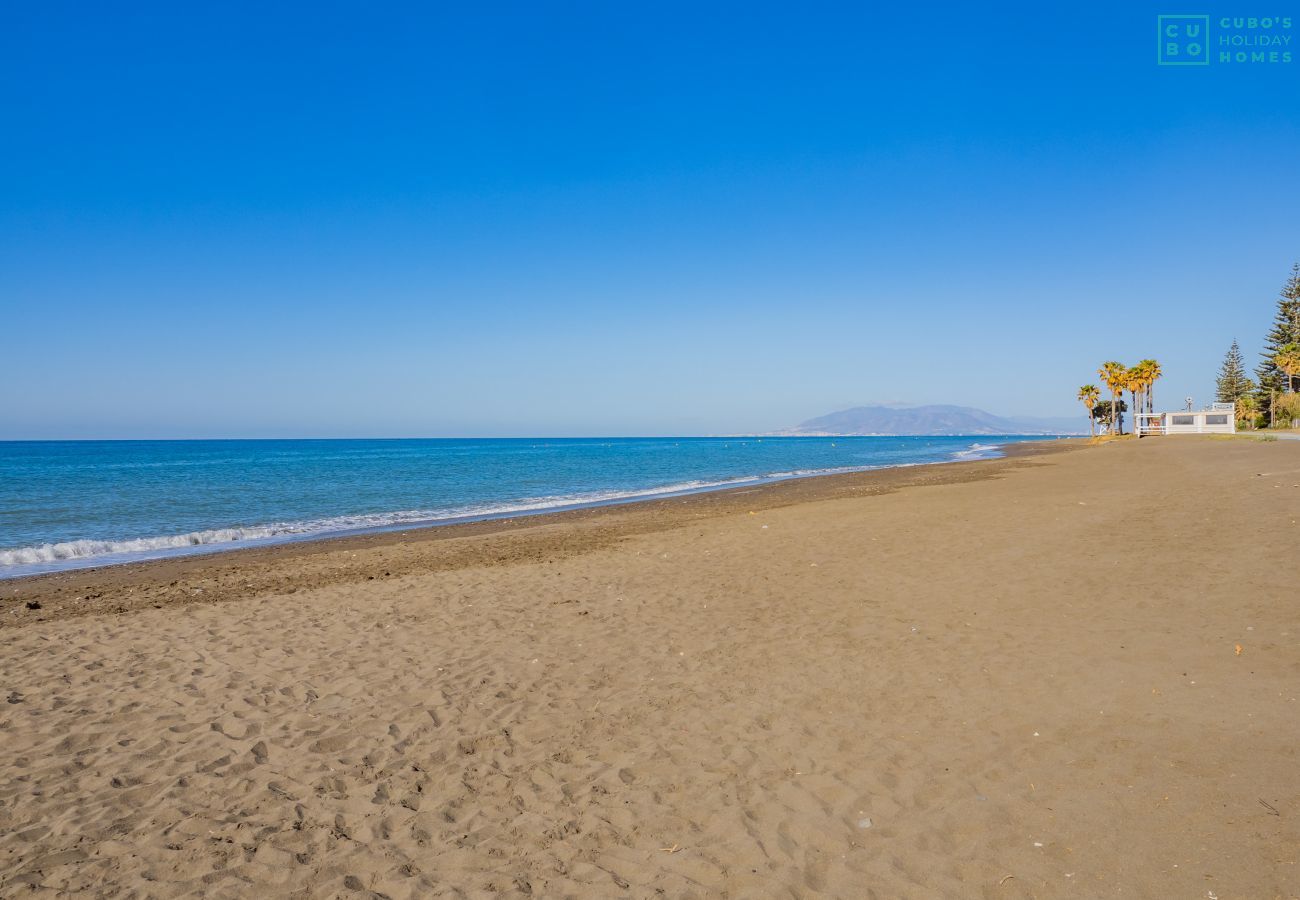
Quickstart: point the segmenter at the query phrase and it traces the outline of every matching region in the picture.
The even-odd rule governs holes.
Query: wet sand
[[[1295,585],[1300,536],[1300,443],[1182,437],[1081,447],[1076,441],[1024,446],[1002,460],[820,478],[611,508],[220,554],[0,583],[0,895],[245,896],[901,897],[1299,897],[1300,606]]]

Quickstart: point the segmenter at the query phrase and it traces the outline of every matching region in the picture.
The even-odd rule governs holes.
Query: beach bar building
[[[1236,419],[1234,405],[1230,403],[1216,403],[1197,412],[1191,410],[1150,414],[1141,413],[1136,416],[1136,431],[1139,436],[1184,434],[1232,434],[1236,432]]]

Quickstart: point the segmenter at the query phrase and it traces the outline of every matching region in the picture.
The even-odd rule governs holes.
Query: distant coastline
[[[961,432],[943,433],[875,432],[815,431],[792,430],[788,431],[777,431],[755,435],[754,437],[815,438],[886,437],[913,438],[942,437],[969,438],[973,439],[986,438],[1021,438],[1025,439],[1086,437],[1088,432],[1076,431],[1036,431],[1014,432]]]
[[[930,436],[967,435],[1019,435],[1034,436],[1079,435],[1088,433],[1078,418],[1011,417],[996,415],[977,408],[945,404],[911,406],[902,404],[881,404],[849,408],[810,419],[780,432],[786,435],[844,436],[884,436],[907,435]]]

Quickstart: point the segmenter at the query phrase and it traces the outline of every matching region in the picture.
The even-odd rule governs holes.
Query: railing
[[[1163,414],[1157,414],[1137,413],[1134,418],[1135,433],[1139,436],[1150,435],[1163,435],[1165,431]]]

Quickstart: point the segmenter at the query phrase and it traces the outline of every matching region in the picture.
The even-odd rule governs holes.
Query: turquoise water
[[[308,538],[314,536],[509,515],[583,505],[618,502],[817,474],[995,456],[997,444],[1029,437],[973,437],[776,437],[754,438],[324,440],[45,442],[0,442],[0,577]]]

